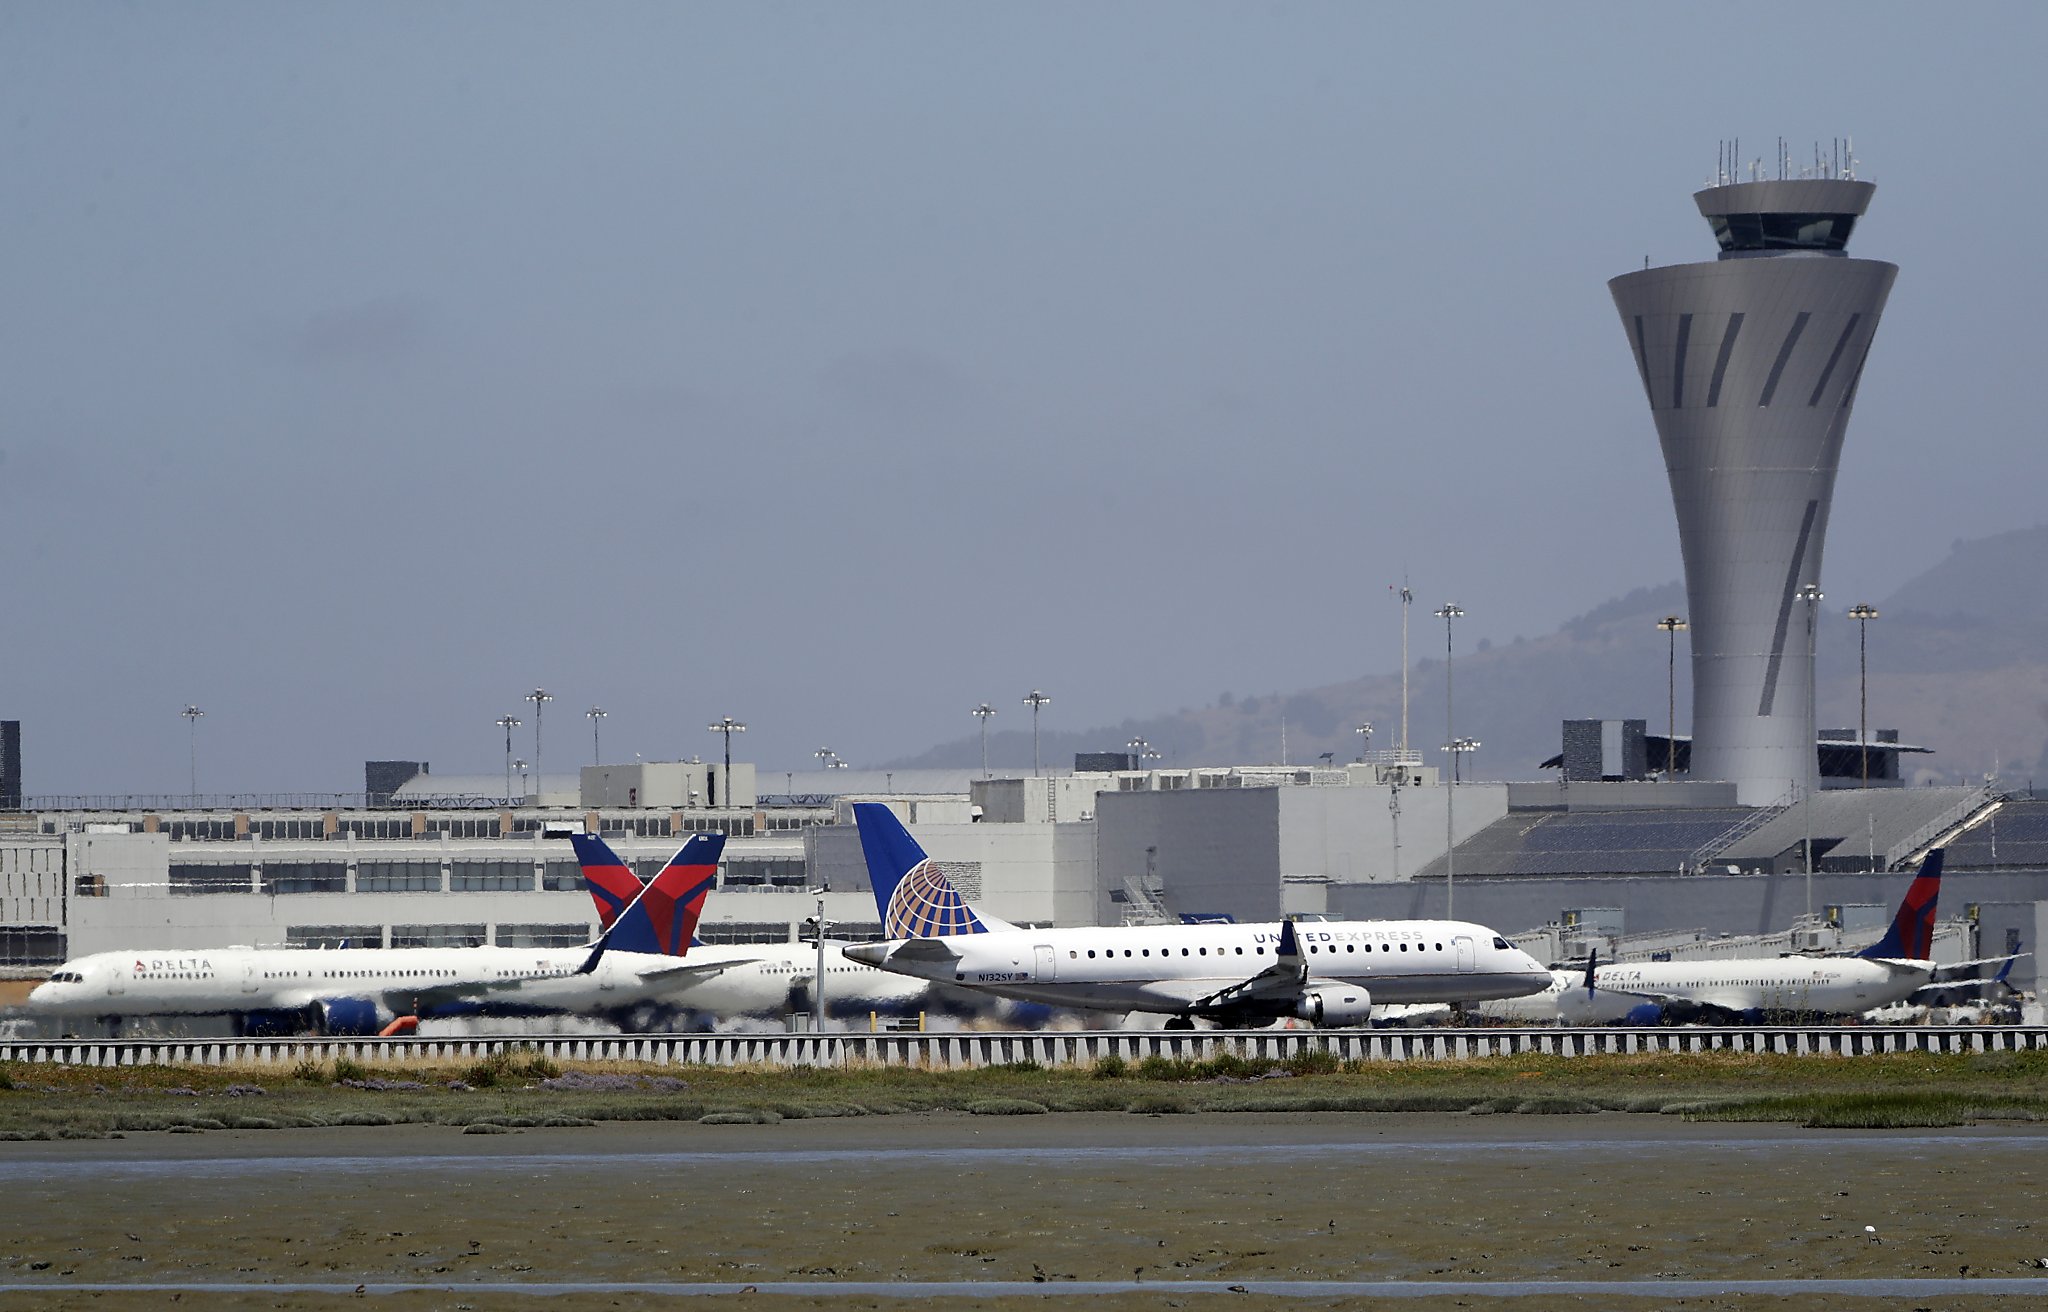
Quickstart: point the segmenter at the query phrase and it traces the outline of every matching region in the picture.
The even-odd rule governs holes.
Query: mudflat
[[[654,1121],[476,1135],[436,1125],[132,1135],[120,1139],[0,1143],[0,1308],[165,1306],[164,1285],[214,1282],[340,1285],[341,1291],[188,1291],[182,1301],[208,1307],[324,1307],[369,1296],[380,1308],[537,1306],[531,1295],[481,1288],[355,1295],[352,1284],[472,1285],[658,1281],[757,1287],[689,1300],[690,1307],[1034,1307],[1016,1296],[782,1293],[786,1281],[1023,1281],[1052,1296],[1069,1280],[1141,1280],[1153,1288],[1089,1297],[1091,1307],[1378,1305],[1360,1294],[1287,1296],[1174,1289],[1175,1282],[1898,1279],[2048,1276],[2048,1221],[2035,1226],[2048,1162],[2048,1130],[2027,1124],[1902,1131],[1835,1131],[1622,1113],[1563,1116],[1309,1112],[1271,1114],[982,1116],[936,1113],[736,1125]],[[1601,1293],[1477,1300],[1500,1306],[1870,1307],[1884,1303],[1857,1294],[1720,1294],[1688,1286],[1684,1296]],[[554,1292],[547,1309],[637,1305],[644,1293]],[[2040,1295],[1959,1295],[1931,1300],[1940,1307],[2019,1307]],[[1468,1294],[1399,1298],[1401,1308],[1470,1306]],[[115,1293],[60,1288],[94,1282],[125,1286]]]

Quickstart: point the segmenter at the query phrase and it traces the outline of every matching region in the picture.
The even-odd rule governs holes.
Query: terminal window
[[[344,819],[338,822],[338,833],[366,839],[402,839],[412,837],[412,824],[409,817],[375,819]]]
[[[699,924],[699,937],[706,944],[776,943],[791,941],[791,927],[788,922],[746,922],[728,921],[714,922],[704,921]]]
[[[247,863],[197,864],[172,863],[169,867],[169,886],[173,895],[245,894],[253,891],[252,866]]]
[[[469,947],[484,946],[486,939],[485,926],[481,924],[457,924],[453,925],[395,925],[391,927],[391,946],[395,948],[416,947]]]
[[[191,841],[231,841],[237,838],[235,821],[230,819],[171,820],[163,823],[160,830],[169,835],[172,842]]]
[[[535,887],[535,867],[531,861],[455,861],[450,863],[450,890],[456,892],[532,891]]]
[[[585,890],[580,864],[572,860],[549,860],[543,866],[542,885],[543,891],[556,891],[579,892]]]
[[[60,964],[68,958],[66,935],[62,930],[54,926],[0,926],[0,964],[19,966]]]
[[[356,890],[361,892],[441,891],[441,865],[437,862],[362,861],[357,864]]]
[[[732,886],[762,886],[780,888],[800,888],[806,885],[806,875],[803,857],[733,857],[724,862],[722,884]]]
[[[592,941],[595,936],[592,925],[580,922],[553,924],[498,924],[495,930],[495,941],[498,946],[544,948],[581,946]]]
[[[286,944],[291,947],[319,949],[347,949],[381,948],[383,944],[383,927],[378,925],[339,926],[327,925],[289,926],[286,931]]]
[[[268,895],[311,893],[342,893],[347,891],[346,865],[342,862],[277,862],[265,861],[261,871],[262,891]]]
[[[265,840],[320,840],[326,837],[325,819],[318,815],[309,817],[276,818],[256,820],[251,826],[252,832],[256,837]]]

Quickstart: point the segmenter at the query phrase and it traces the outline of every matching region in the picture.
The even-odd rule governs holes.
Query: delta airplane
[[[640,1014],[677,1007],[718,1019],[741,1017],[774,1018],[809,1009],[819,959],[815,943],[705,945],[695,938],[698,915],[692,913],[669,962],[639,973],[648,998]],[[842,958],[839,944],[827,939],[825,995],[828,1015],[861,1016],[874,1011],[890,1015],[914,1015],[928,1007],[930,984]],[[596,954],[606,961],[622,944],[608,942],[615,917],[639,895],[640,880],[600,837],[576,834],[570,836],[606,933]]]
[[[1930,957],[1944,851],[1933,849],[1909,887],[1884,938],[1851,957],[1788,956],[1765,958],[1600,964],[1595,953],[1573,987],[1557,988],[1556,975],[1545,996],[1555,996],[1558,1018],[1568,1024],[1751,1023],[1772,1016],[1857,1015],[1894,1004],[1988,964],[2012,960],[2001,956],[1939,967]]]
[[[648,885],[620,903],[603,940],[609,953],[594,945],[565,949],[489,947],[324,950],[229,948],[100,953],[65,963],[29,995],[28,1011],[39,1016],[104,1018],[113,1028],[134,1017],[227,1015],[241,1034],[314,1032],[343,1035],[407,1032],[424,1016],[616,1013],[670,989],[675,954],[684,948],[714,880],[724,836],[694,835]]]
[[[845,948],[848,957],[910,976],[1022,1000],[1080,1009],[1165,1013],[1170,1028],[1191,1028],[1196,1017],[1236,1027],[1291,1017],[1333,1027],[1366,1023],[1376,1002],[1417,1003],[1512,997],[1540,989],[1551,977],[1537,962],[1486,927],[1454,920],[1240,924],[1233,923],[1035,930],[1019,928],[973,909],[883,803],[856,803],[853,809],[887,941]]]

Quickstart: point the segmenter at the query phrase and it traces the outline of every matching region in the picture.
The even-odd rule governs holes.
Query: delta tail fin
[[[1006,922],[979,913],[970,906],[939,867],[910,835],[889,806],[881,803],[857,803],[852,806],[885,940],[940,938],[1016,928]]]
[[[586,886],[593,898],[601,931],[609,930],[617,918],[643,893],[643,882],[600,836],[575,833],[570,835]]]
[[[1865,958],[1924,961],[1930,959],[1940,880],[1946,849],[1936,848],[1929,852],[1921,868],[1906,892],[1887,934],[1876,943],[1855,955]]]
[[[716,884],[718,862],[726,840],[723,834],[700,833],[692,836],[643,889],[634,875],[599,837],[572,835],[587,881],[603,922],[608,903],[624,891],[625,881],[630,881],[634,891],[604,925],[597,950],[631,952],[683,957],[692,944],[706,899]]]

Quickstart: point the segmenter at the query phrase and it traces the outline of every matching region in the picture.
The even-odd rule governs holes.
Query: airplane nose
[[[872,966],[879,966],[887,957],[889,946],[885,943],[865,943],[846,946],[842,949],[843,955],[849,959]]]

